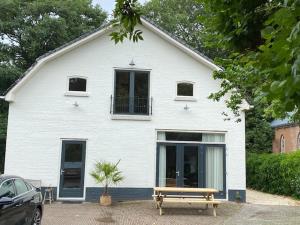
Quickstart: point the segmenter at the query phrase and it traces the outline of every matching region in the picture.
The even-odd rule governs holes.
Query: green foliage
[[[300,170],[300,151],[287,154],[265,154],[247,153],[247,186],[259,190],[275,194],[279,194],[283,195],[292,196],[296,198],[300,198],[300,176],[299,178]]]
[[[101,10],[101,8],[92,6],[91,0],[39,0],[4,0],[0,2],[0,38],[6,41],[0,42],[1,56],[2,63],[6,66],[13,65],[21,70],[25,70],[32,65],[36,58],[49,51],[77,37],[81,34],[96,28],[102,24],[106,18],[106,13]]]
[[[199,21],[198,17],[203,14],[203,5],[194,0],[151,0],[146,3],[143,7],[143,15],[173,35],[179,38],[185,42],[190,46],[209,56],[213,58],[218,54],[216,49],[204,48],[203,38],[202,31],[203,24]]]
[[[138,24],[142,24],[140,19],[141,15],[141,7],[137,0],[115,0],[115,9],[113,13],[114,17],[112,21],[113,25],[113,27],[117,29],[117,31],[113,31],[110,35],[111,39],[115,41],[115,43],[122,42],[123,42],[124,39],[129,38],[127,39],[134,41],[132,42],[136,42],[139,40],[143,40],[142,34],[142,30],[135,29]]]
[[[270,125],[270,122],[263,117],[263,110],[258,107],[256,107],[251,110],[246,112],[246,148],[247,152],[256,152],[260,153],[265,152],[272,152],[272,142],[274,133],[273,130]]]
[[[205,11],[205,16],[200,17],[200,19],[204,24],[209,39],[217,34],[218,40],[214,45],[221,45],[230,50],[230,51],[243,52],[249,49],[255,49],[263,42],[260,33],[264,22],[268,17],[273,6],[269,0],[251,0],[253,1],[243,0],[238,1],[230,0],[225,1],[221,0],[197,0],[202,3]],[[277,1],[276,0],[272,2],[275,5]]]
[[[108,186],[111,184],[116,184],[122,181],[124,178],[121,173],[118,169],[117,167],[120,161],[120,160],[115,164],[108,162],[101,162],[99,161],[95,163],[95,168],[90,174],[94,179],[97,183],[104,184],[105,192],[104,190],[104,195],[107,195],[108,193]]]
[[[224,67],[224,71],[215,73],[215,79],[222,79],[222,90],[210,96],[213,99],[218,100],[228,93],[233,93],[232,99],[230,99],[227,105],[238,117],[239,105],[240,99],[249,99],[255,105],[265,105],[264,115],[280,118],[286,117],[288,112],[293,112],[293,120],[300,120],[300,113],[299,109],[300,103],[300,25],[300,0],[273,1],[261,0],[247,1],[246,0],[240,1],[202,0],[207,17],[200,17],[206,30],[206,43],[210,46],[223,47],[229,54],[227,59],[219,59],[218,62]],[[217,37],[219,41],[215,42],[212,36]]]

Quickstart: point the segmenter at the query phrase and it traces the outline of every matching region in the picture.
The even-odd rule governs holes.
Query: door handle
[[[63,175],[65,171],[62,169],[61,170],[61,175]]]
[[[179,177],[180,176],[180,172],[178,171],[176,171],[177,176]]]

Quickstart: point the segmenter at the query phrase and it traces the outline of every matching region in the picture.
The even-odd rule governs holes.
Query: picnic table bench
[[[218,192],[218,190],[210,188],[189,188],[167,187],[154,187],[154,194],[152,195],[156,204],[156,208],[160,210],[159,211],[160,215],[163,215],[162,205],[164,202],[171,203],[180,203],[197,204],[201,204],[206,205],[206,209],[208,209],[208,206],[211,205],[213,209],[213,215],[216,216],[216,210],[217,206],[222,202],[214,199],[214,194]],[[195,195],[190,195],[192,194],[197,194]]]

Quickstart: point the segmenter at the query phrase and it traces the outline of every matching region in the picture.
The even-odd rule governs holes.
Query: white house
[[[37,59],[37,61],[6,93],[5,98],[9,103],[9,111],[6,156],[5,163],[5,173],[19,175],[25,178],[41,180],[43,187],[50,186],[54,187],[57,199],[97,201],[102,190],[89,174],[92,170],[96,160],[116,162],[120,159],[119,167],[125,177],[123,182],[110,190],[114,199],[150,199],[153,186],[209,187],[216,188],[220,191],[217,197],[223,199],[234,200],[238,197],[245,201],[245,113],[241,111],[241,122],[225,121],[221,113],[227,110],[224,101],[214,102],[207,97],[220,88],[220,82],[212,78],[213,71],[221,69],[204,56],[169,35],[147,20],[142,19],[143,25],[137,27],[143,31],[144,40],[137,43],[128,41],[115,45],[109,35],[112,28],[107,26],[85,35]]]

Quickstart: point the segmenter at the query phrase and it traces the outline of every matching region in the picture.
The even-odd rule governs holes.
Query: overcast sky
[[[111,14],[114,7],[115,0],[93,0],[93,4],[95,5],[98,4],[106,11],[110,14]],[[143,3],[147,1],[148,0],[139,0],[139,2],[143,4]]]

